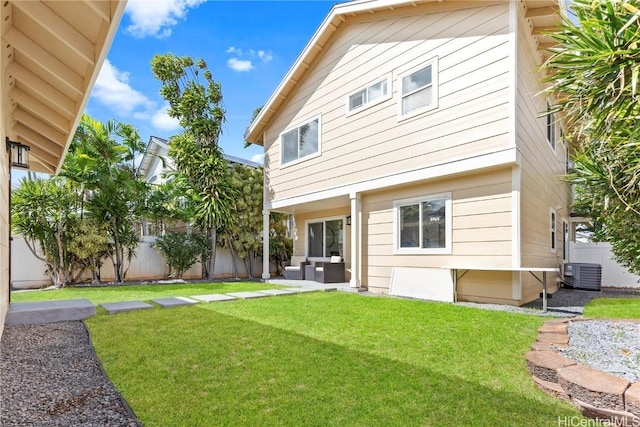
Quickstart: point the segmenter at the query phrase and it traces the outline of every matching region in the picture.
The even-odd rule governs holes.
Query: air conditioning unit
[[[564,266],[564,271],[563,284],[569,288],[586,290],[599,291],[601,290],[601,286],[602,268],[600,264],[578,263],[566,263]]]

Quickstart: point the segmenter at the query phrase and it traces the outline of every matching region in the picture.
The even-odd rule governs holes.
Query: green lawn
[[[640,299],[636,298],[600,298],[590,301],[585,307],[584,316],[589,317],[605,318],[632,319],[640,318]]]
[[[559,418],[578,416],[578,411],[570,405],[548,396],[535,387],[526,369],[524,358],[543,320],[537,317],[474,309],[444,304],[387,298],[371,298],[339,292],[309,294],[207,304],[170,309],[158,309],[112,315],[99,315],[87,320],[96,350],[108,374],[146,426],[277,425],[358,426],[557,426]]]
[[[219,282],[215,283],[169,284],[134,285],[67,288],[50,290],[11,292],[11,302],[39,301],[84,298],[97,305],[102,303],[138,300],[145,301],[152,299],[180,296],[187,297],[198,295],[244,291],[249,291],[282,288],[281,286],[257,282]]]

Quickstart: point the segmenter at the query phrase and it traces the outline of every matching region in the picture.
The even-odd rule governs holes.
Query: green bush
[[[170,233],[158,238],[152,245],[166,260],[171,272],[175,270],[175,277],[179,279],[182,278],[184,272],[190,268],[198,259],[201,253],[201,248],[192,235],[181,233]]]

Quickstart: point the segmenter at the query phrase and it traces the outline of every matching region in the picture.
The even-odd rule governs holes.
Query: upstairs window
[[[319,153],[320,140],[319,133],[320,118],[316,118],[282,134],[281,135],[282,159],[282,165]]]
[[[437,90],[436,74],[437,62],[438,61],[434,60],[427,65],[401,76],[400,81],[400,118],[409,117],[436,108]]]
[[[557,137],[556,132],[556,128],[555,115],[552,111],[551,106],[549,102],[547,102],[546,127],[546,132],[547,140],[552,149],[555,153],[556,147],[556,141]]]
[[[379,103],[390,98],[390,77],[388,76],[377,81],[372,84],[358,90],[348,96],[347,107],[347,112],[350,113],[356,112]]]

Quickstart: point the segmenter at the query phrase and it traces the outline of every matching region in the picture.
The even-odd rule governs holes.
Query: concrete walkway
[[[355,292],[348,287],[322,284],[317,282],[305,281],[286,281],[268,281],[272,283],[291,287],[282,289],[267,289],[259,291],[231,292],[224,294],[197,295],[189,297],[174,297],[151,299],[151,303],[140,301],[129,301],[99,304],[110,314],[115,314],[124,312],[151,309],[156,307],[167,308],[203,303],[220,302],[241,299],[266,298],[276,296],[293,295],[298,293],[341,290]],[[6,325],[44,324],[72,320],[83,320],[96,314],[96,306],[87,299],[63,300],[35,302],[21,302],[11,303],[6,319]]]

